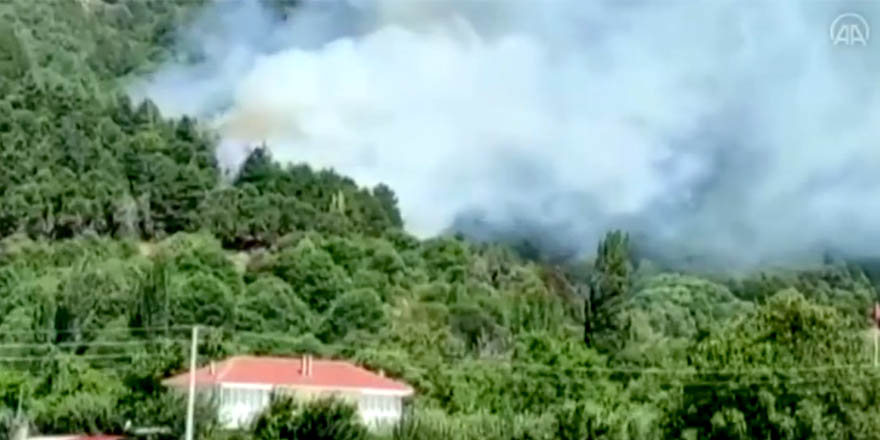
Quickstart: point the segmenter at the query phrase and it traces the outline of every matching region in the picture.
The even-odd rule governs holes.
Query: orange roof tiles
[[[214,367],[206,366],[196,370],[196,385],[204,386],[233,383],[237,384],[266,385],[276,387],[336,389],[347,389],[356,388],[386,391],[408,395],[414,391],[408,385],[374,373],[348,362],[331,360],[311,360],[311,375],[303,374],[303,358],[290,358],[243,356],[237,356],[216,363]],[[189,371],[167,379],[165,383],[172,386],[187,387],[189,383]]]

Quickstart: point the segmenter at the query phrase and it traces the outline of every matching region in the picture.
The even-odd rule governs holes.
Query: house
[[[292,394],[298,399],[332,396],[346,400],[356,405],[359,414],[366,425],[374,428],[382,425],[395,424],[402,416],[404,399],[413,394],[413,389],[406,384],[386,378],[382,372],[377,374],[348,362],[333,360],[314,360],[309,354],[298,358],[237,356],[196,370],[196,387],[200,392],[209,391],[217,399],[220,422],[230,429],[245,427],[268,406],[273,392]],[[185,390],[189,387],[190,373],[186,372],[165,380],[166,385]]]

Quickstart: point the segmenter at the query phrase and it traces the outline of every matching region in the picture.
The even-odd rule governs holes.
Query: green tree
[[[629,237],[621,231],[614,231],[607,234],[598,245],[590,287],[585,302],[585,310],[584,339],[587,344],[592,344],[591,335],[594,331],[607,325],[607,310],[624,298],[630,289],[632,268],[629,258]]]
[[[236,308],[236,327],[245,330],[260,332],[277,332],[281,333],[290,332],[296,334],[311,332],[316,327],[314,313],[305,302],[296,295],[291,287],[278,278],[270,275],[259,279],[247,286],[244,295],[240,296]]]
[[[325,251],[317,247],[311,240],[306,238],[302,240],[295,246],[276,254],[268,265],[267,269],[291,286],[298,295],[314,310],[320,313],[326,311],[337,297],[350,288],[351,282],[344,270],[335,264],[331,256]]]
[[[347,292],[334,301],[332,305],[325,315],[320,327],[319,336],[326,342],[337,341],[355,329],[370,332],[375,332],[386,325],[386,316],[383,303],[377,293],[370,289],[358,289]]]
[[[743,319],[730,323],[694,346],[689,357],[696,370],[693,381],[686,382],[681,403],[669,415],[670,435],[675,437],[689,430],[703,438],[874,438],[874,433],[863,430],[864,420],[876,417],[879,394],[869,384],[876,380],[877,372],[857,367],[868,364],[867,342],[857,330],[860,326],[857,320],[842,314],[834,308],[811,303],[798,291],[791,289],[779,292]]]

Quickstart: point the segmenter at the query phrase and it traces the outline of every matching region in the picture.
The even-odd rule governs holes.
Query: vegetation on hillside
[[[141,73],[170,53],[175,30],[200,4],[159,0],[16,0],[0,3],[0,345],[0,419],[8,428],[18,423],[18,407],[35,432],[122,432],[126,424],[170,426],[174,438],[183,432],[184,402],[161,385],[161,379],[186,367],[190,325],[202,325],[199,353],[203,361],[240,353],[313,354],[350,359],[411,383],[417,391],[409,418],[389,436],[400,439],[644,439],[671,438],[880,439],[880,367],[875,366],[866,312],[878,297],[874,285],[859,268],[838,264],[725,279],[653,270],[649,262],[632,260],[628,235],[614,230],[599,244],[595,260],[558,267],[525,260],[508,248],[444,237],[420,241],[404,232],[394,192],[384,185],[369,189],[333,172],[275,163],[265,149],[256,149],[233,180],[223,177],[213,156],[215,140],[192,119],[167,119],[149,102],[134,104],[118,89],[118,79]],[[281,418],[269,411],[247,438],[289,438],[309,420]],[[199,438],[220,437],[207,404],[199,407]],[[335,404],[325,403],[301,416],[319,420],[349,411]],[[344,426],[351,439],[367,436],[357,426]]]

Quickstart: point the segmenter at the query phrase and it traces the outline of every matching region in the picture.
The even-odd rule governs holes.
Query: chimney
[[[209,371],[211,376],[214,376],[216,371],[216,366],[214,361],[211,361],[209,365]]]
[[[308,354],[303,354],[301,362],[301,369],[302,375],[307,377],[312,375],[312,355]]]
[[[381,377],[385,377],[385,373],[383,369],[381,369],[379,370],[379,374]]]

